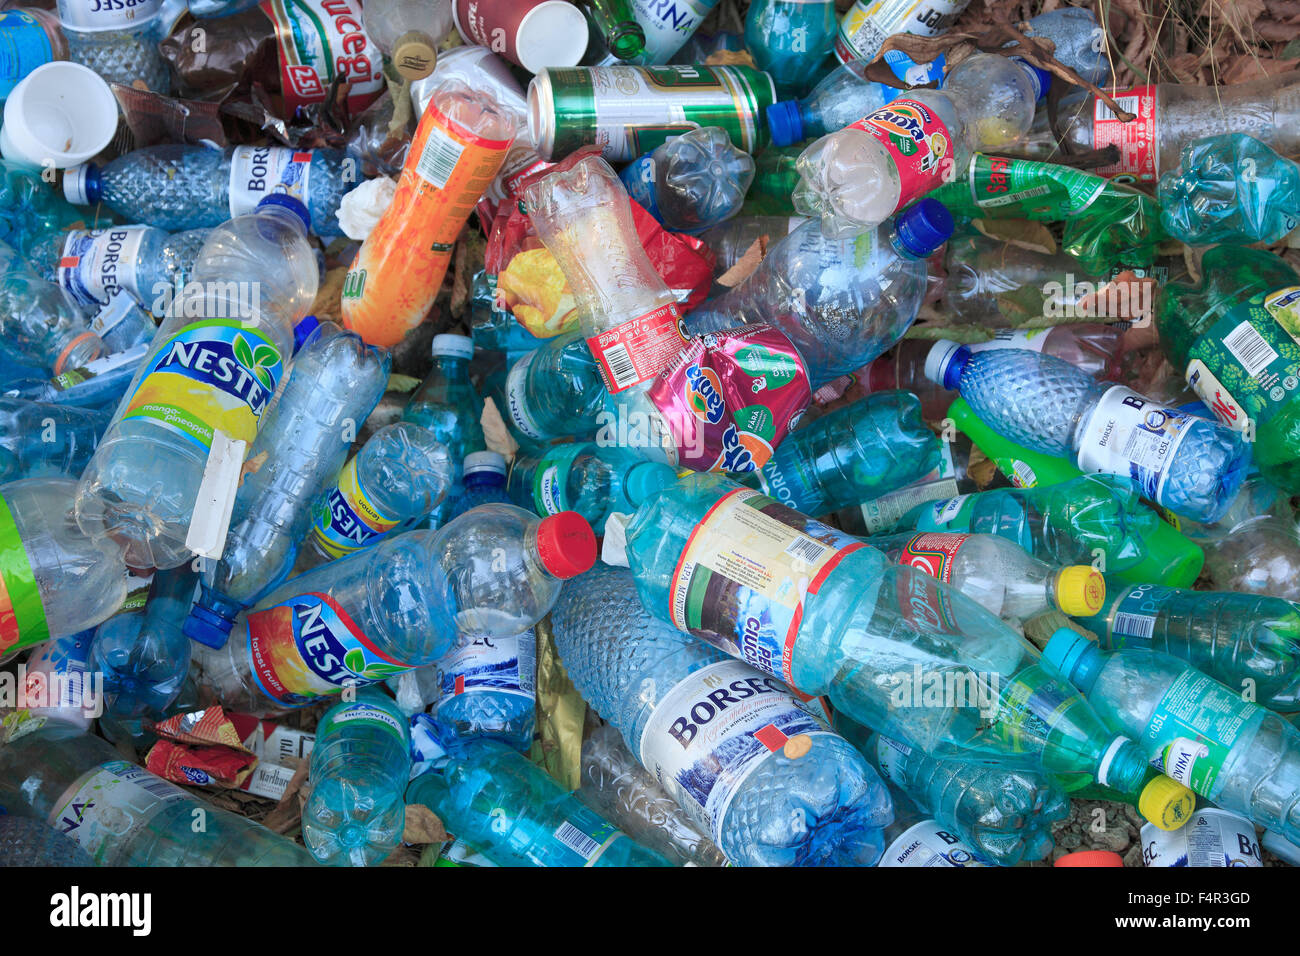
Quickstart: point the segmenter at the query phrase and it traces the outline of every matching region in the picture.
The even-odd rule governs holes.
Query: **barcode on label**
[[[626,346],[621,343],[616,343],[604,349],[604,358],[616,388],[623,389],[636,384],[638,380],[638,373]]]
[[[809,563],[819,560],[828,550],[828,546],[808,538],[800,538],[794,540],[784,549],[785,553]]]
[[[422,151],[416,170],[418,174],[439,189],[443,189],[451,176],[464,150],[464,145],[454,140],[441,130],[433,127]]]
[[[600,847],[599,843],[581,830],[565,820],[557,829],[554,835],[559,841],[579,855],[585,860],[590,860]]]
[[[156,778],[147,778],[143,779],[136,779],[134,782],[148,792],[160,798],[170,798],[174,799],[184,794],[179,794],[176,787],[168,781]]]
[[[1248,321],[1244,321],[1225,337],[1224,345],[1250,376],[1255,376],[1277,358],[1278,354]]]
[[[1115,615],[1112,629],[1114,633],[1123,635],[1127,637],[1150,640],[1154,633],[1155,617],[1122,612]]]
[[[1137,115],[1140,98],[1137,94],[1129,96],[1113,97],[1116,104],[1125,112]],[[1104,101],[1097,99],[1095,105],[1095,119],[1099,121],[1114,121],[1119,119]]]

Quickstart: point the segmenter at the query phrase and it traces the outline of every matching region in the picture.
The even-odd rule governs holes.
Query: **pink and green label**
[[[944,123],[933,110],[918,100],[899,98],[848,127],[863,130],[873,136],[888,152],[896,166],[899,175],[900,193],[895,212],[939,186],[954,163],[952,136]]]

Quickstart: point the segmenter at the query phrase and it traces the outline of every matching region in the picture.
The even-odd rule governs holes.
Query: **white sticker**
[[[491,692],[533,699],[535,695],[536,655],[535,631],[530,630],[517,635],[501,638],[480,637],[471,643],[452,652],[437,663],[437,681],[440,691],[439,706],[462,693]]]
[[[141,242],[150,228],[141,224],[103,229],[70,231],[65,237],[56,272],[56,280],[66,299],[75,307],[81,309],[98,308],[109,302],[122,288],[138,294],[137,279],[137,263]]]
[[[1102,396],[1085,426],[1078,456],[1078,467],[1086,473],[1097,473],[1129,476],[1136,481],[1144,497],[1154,501],[1159,499],[1168,476],[1169,466],[1189,428],[1197,419],[1186,413],[1151,400],[1124,386],[1113,386]]]
[[[535,350],[527,354],[513,365],[507,375],[505,386],[508,409],[512,420],[520,432],[538,441],[547,437],[529,412],[526,397],[526,383],[529,366],[537,354]]]
[[[75,841],[99,864],[103,864],[110,851],[130,834],[142,830],[148,819],[169,803],[192,799],[182,789],[123,759],[104,763],[87,773],[70,788],[68,798],[59,803],[48,819],[50,825]]]
[[[163,0],[58,0],[58,16],[63,27],[82,32],[120,31],[141,28],[158,15],[163,5]]]
[[[966,495],[960,495],[937,503],[933,506],[934,512],[933,522],[937,526],[945,525],[957,516],[961,509],[963,504],[970,496]]]
[[[234,148],[231,160],[228,196],[229,210],[232,218],[252,212],[260,201],[268,195],[279,194],[291,196],[309,207],[309,188],[311,153],[278,146],[239,146]]]
[[[915,824],[904,832],[885,850],[878,867],[985,867],[989,865],[981,856],[958,836],[943,828],[935,820],[927,820]]]
[[[1149,822],[1142,827],[1143,861],[1147,867],[1202,867],[1215,868],[1238,867],[1262,867],[1262,857],[1255,828],[1250,821],[1233,813],[1214,808],[1206,808],[1196,812],[1186,824],[1174,831],[1163,831]]]
[[[198,555],[216,560],[220,558],[224,548],[247,445],[245,440],[231,439],[219,429],[214,429],[212,443],[199,489],[186,539],[186,547]]]

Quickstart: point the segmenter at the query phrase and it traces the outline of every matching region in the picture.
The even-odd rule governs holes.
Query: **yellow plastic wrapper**
[[[576,304],[565,278],[552,254],[545,247],[518,252],[497,277],[497,292],[500,302],[513,313],[531,334],[539,338],[553,337],[575,329],[578,324]]]
[[[542,767],[566,790],[576,790],[580,783],[582,742],[587,705],[568,677],[554,644],[549,615],[536,626],[537,646],[536,704],[537,723],[530,759]]]

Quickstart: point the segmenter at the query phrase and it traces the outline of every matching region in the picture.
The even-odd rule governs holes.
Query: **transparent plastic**
[[[829,59],[839,27],[835,0],[754,0],[747,13],[745,23],[745,46],[753,56],[756,67],[772,76],[779,96],[800,93],[821,76],[832,63]]]
[[[735,147],[726,131],[718,126],[705,126],[671,138],[651,152],[634,161],[620,174],[629,191],[665,228],[675,232],[696,233],[717,225],[737,214],[755,177],[755,163],[748,153]]]
[[[434,70],[435,58],[431,56],[454,27],[450,0],[370,0],[363,9],[363,24],[365,33],[387,58],[391,59],[404,77],[413,81],[428,75]]]
[[[37,477],[79,477],[110,420],[109,414],[101,411],[29,401],[16,398],[0,398],[0,482]]]
[[[536,635],[532,629],[519,634],[501,638],[479,638],[470,647],[456,651],[433,667],[438,687],[432,712],[437,723],[458,737],[482,737],[497,740],[525,753],[532,745],[535,725]]]
[[[19,366],[55,374],[86,364],[104,354],[104,344],[91,329],[84,316],[65,301],[62,295],[34,270],[27,259],[12,247],[0,241],[0,355]]]
[[[605,390],[598,366],[580,332],[570,332],[546,340],[543,344],[514,363],[506,377],[506,393],[510,423],[528,439],[545,440],[570,436],[589,437],[598,428],[598,416],[605,400]]]

